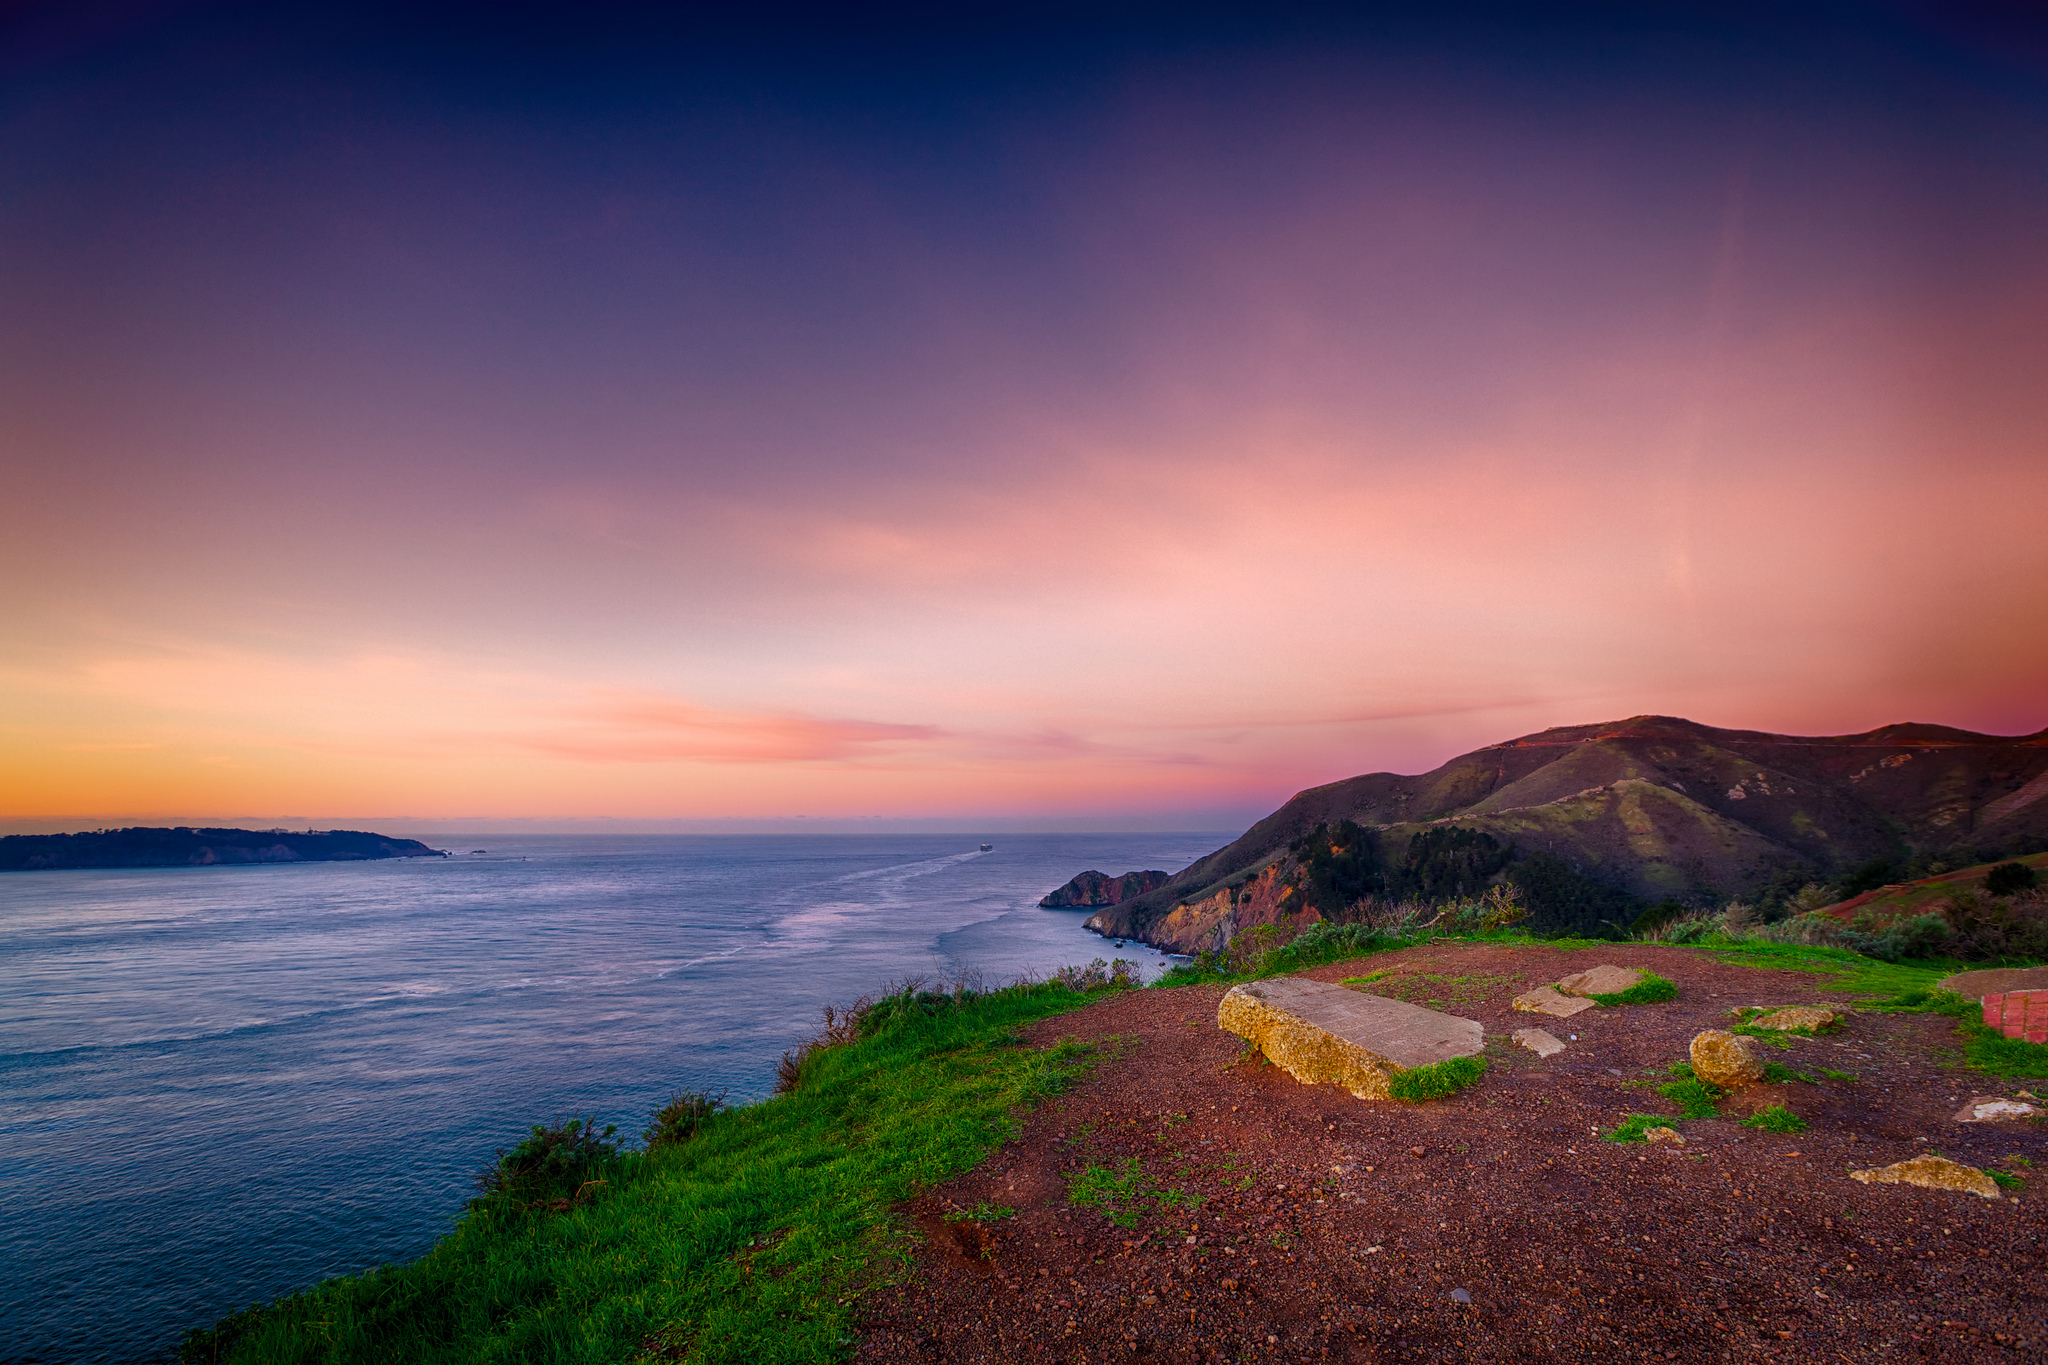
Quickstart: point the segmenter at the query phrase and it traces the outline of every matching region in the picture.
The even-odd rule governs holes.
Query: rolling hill
[[[1642,716],[1614,722],[1550,729],[1467,753],[1426,774],[1366,774],[1301,792],[1237,840],[1186,868],[1157,889],[1105,908],[1088,921],[1101,932],[1186,951],[1224,942],[1235,929],[1309,907],[1331,908],[1333,892],[1315,890],[1334,875],[1346,894],[1420,894],[1473,889],[1488,876],[1520,878],[1540,919],[1580,928],[1647,900],[1705,901],[1838,875],[1872,860],[1954,848],[1953,864],[2048,848],[2048,731],[2009,738],[1926,724],[1896,724],[1854,736],[1804,737],[1714,728],[1677,717]],[[1305,839],[1317,826],[1354,822],[1370,836],[1327,851],[1351,862],[1333,871]]]

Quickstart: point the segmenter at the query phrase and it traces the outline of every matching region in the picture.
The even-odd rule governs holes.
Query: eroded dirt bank
[[[1731,1006],[1842,1002],[1821,976],[1735,967],[1683,949],[1618,946],[1595,955],[1540,948],[1442,944],[1306,972],[1324,981],[1388,971],[1372,988],[1482,1021],[1489,1038],[1537,1023],[1570,1043],[1550,1060],[1490,1043],[1493,1069],[1474,1089],[1428,1105],[1359,1101],[1332,1086],[1302,1087],[1214,1026],[1222,986],[1128,993],[1039,1026],[1036,1044],[1068,1034],[1098,1043],[1106,1059],[1076,1088],[1027,1119],[1019,1140],[911,1210],[927,1236],[909,1283],[864,1301],[860,1361],[1704,1361],[2029,1360],[2048,1352],[2040,1258],[2048,1137],[2036,1123],[1959,1125],[1951,1117],[1964,1100],[2002,1084],[1963,1071],[1953,1022],[1938,1016],[1857,1015],[1839,1032],[1767,1054],[1821,1082],[1755,1086],[1723,1105],[1724,1118],[1684,1122],[1682,1151],[1603,1143],[1595,1136],[1627,1112],[1674,1112],[1653,1089],[1699,1029],[1726,1025]],[[1513,994],[1600,961],[1652,968],[1681,985],[1677,1001],[1547,1020],[1509,1009]],[[1845,1173],[1931,1151],[1990,1168],[2017,1154],[2037,1162],[2017,1199],[1853,1183]],[[1812,1128],[1786,1137],[1740,1127],[1742,1116],[1772,1102],[1793,1108]],[[1072,1205],[1073,1178],[1092,1169],[1108,1208]],[[946,1219],[992,1205],[1016,1210],[1009,1217]]]

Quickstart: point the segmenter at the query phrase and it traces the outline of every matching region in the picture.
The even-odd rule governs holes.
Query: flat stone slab
[[[1555,983],[1555,989],[1567,995],[1584,996],[1621,993],[1640,983],[1646,974],[1638,969],[1603,964],[1564,978]]]
[[[1516,1030],[1512,1035],[1514,1042],[1543,1058],[1565,1050],[1565,1043],[1547,1031],[1539,1028],[1529,1027]]]
[[[1565,1018],[1594,1007],[1594,1002],[1588,999],[1563,995],[1552,986],[1541,986],[1514,998],[1511,1005],[1516,1009]]]
[[[1750,1019],[1747,1026],[1772,1030],[1821,1029],[1841,1021],[1842,1016],[1834,1010],[1809,1006],[1792,1006],[1774,1009]]]
[[[1965,972],[1947,977],[1938,983],[1938,989],[1952,991],[1971,999],[1980,999],[1985,996],[2023,990],[2048,989],[2048,966],[2024,968],[1987,969]]]
[[[1300,978],[1280,978],[1237,985],[1223,997],[1218,1014],[1218,1025],[1254,1044],[1272,1061],[1304,1084],[1335,1083],[1362,1099],[1387,1099],[1389,1081],[1401,1071],[1482,1052],[1484,1030],[1479,1022],[1331,984]]]

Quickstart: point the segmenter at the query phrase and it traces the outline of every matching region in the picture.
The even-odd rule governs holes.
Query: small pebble
[[[1452,1291],[1451,1296],[1454,1301],[1463,1305],[1470,1305],[1473,1301],[1468,1291],[1463,1288],[1457,1288]]]
[[[1412,1156],[1421,1157],[1425,1155],[1425,1149],[1420,1146],[1416,1146],[1409,1149]]]

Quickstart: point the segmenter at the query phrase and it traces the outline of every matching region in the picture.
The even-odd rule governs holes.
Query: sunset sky
[[[1253,819],[1302,787],[1377,768],[1410,771],[1526,731],[1656,711],[1726,726],[1834,734],[1912,719],[2014,734],[2048,726],[2048,34],[2017,7],[1764,6],[1463,9],[1446,22],[1205,17],[1190,7],[960,7],[951,18],[670,9],[657,21],[571,9],[135,4],[0,10],[0,817],[11,829],[138,819],[775,822],[793,820],[1216,828]]]

